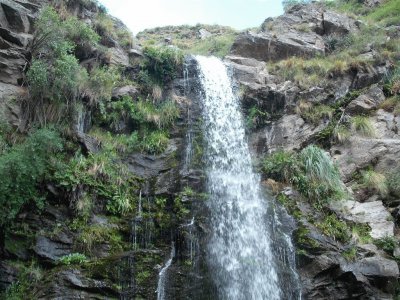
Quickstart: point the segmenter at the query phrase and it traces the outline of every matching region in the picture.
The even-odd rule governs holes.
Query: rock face
[[[336,211],[345,219],[352,222],[364,224],[368,224],[371,229],[370,237],[377,239],[388,237],[393,237],[394,233],[394,223],[390,219],[391,215],[388,211],[383,205],[382,201],[374,201],[370,202],[362,203],[355,201],[343,201],[339,202],[330,204],[334,211]]]
[[[372,110],[377,108],[385,99],[382,89],[375,85],[368,89],[366,93],[361,95],[350,103],[346,108],[346,112],[350,114],[363,114],[367,113]]]
[[[249,31],[239,36],[235,41],[231,49],[231,53],[238,56],[249,57],[264,61],[274,61],[287,58],[293,56],[297,56],[307,58],[325,54],[326,48],[323,36],[334,34],[345,34],[357,30],[356,22],[349,18],[331,11],[327,11],[316,5],[295,5],[283,15],[274,19],[270,18],[264,22],[259,33]]]

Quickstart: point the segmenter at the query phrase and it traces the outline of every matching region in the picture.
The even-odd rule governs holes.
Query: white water
[[[260,179],[252,170],[250,154],[245,138],[244,123],[240,111],[239,101],[234,94],[231,81],[223,62],[217,58],[196,56],[203,92],[203,113],[206,145],[207,179],[207,185],[210,196],[208,203],[211,214],[212,235],[208,245],[208,261],[211,268],[211,273],[221,299],[266,299],[270,300],[279,299],[281,294],[270,243],[270,234],[265,223],[267,204],[261,195],[259,183]]]
[[[164,266],[159,273],[158,285],[157,290],[157,300],[165,300],[166,298],[167,275],[167,272],[172,263],[173,259],[175,256],[175,248],[174,244],[172,244],[170,256],[168,260]]]

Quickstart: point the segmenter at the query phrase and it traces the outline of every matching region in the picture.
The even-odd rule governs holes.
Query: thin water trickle
[[[271,234],[265,223],[267,212],[267,203],[262,197],[259,183],[261,178],[252,170],[250,153],[245,138],[244,122],[240,112],[239,100],[234,94],[231,81],[226,68],[222,61],[214,57],[206,57],[196,56],[203,93],[203,106],[204,132],[206,143],[206,156],[207,186],[210,197],[208,203],[211,214],[211,225],[213,231],[208,246],[208,260],[215,285],[218,290],[219,298],[232,300],[239,299],[280,299],[281,295],[275,260],[271,248]]]
[[[157,300],[165,300],[166,298],[167,275],[168,270],[170,267],[175,256],[175,245],[172,243],[170,255],[169,259],[159,273],[159,276],[157,290]]]

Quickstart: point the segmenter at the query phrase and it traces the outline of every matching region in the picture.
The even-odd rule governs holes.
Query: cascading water
[[[211,217],[212,234],[208,246],[208,260],[215,285],[220,299],[280,299],[281,295],[278,276],[270,242],[271,235],[265,222],[268,203],[262,197],[259,184],[260,178],[252,170],[250,153],[245,140],[244,124],[240,111],[239,100],[235,97],[230,79],[225,66],[221,60],[213,57],[206,57],[196,56],[203,93],[203,105],[204,133],[206,142],[207,186],[210,197],[208,201]]]
[[[176,245],[172,244],[170,256],[168,260],[164,266],[159,273],[159,276],[157,288],[157,300],[165,300],[166,296],[167,273],[170,267],[175,256],[175,246]]]

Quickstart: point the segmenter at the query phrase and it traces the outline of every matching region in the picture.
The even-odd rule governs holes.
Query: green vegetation
[[[310,145],[302,150],[299,154],[289,152],[279,151],[272,154],[264,159],[262,167],[264,175],[275,180],[291,184],[310,202],[319,206],[333,199],[340,199],[346,196],[346,191],[343,182],[341,181],[339,171],[330,158],[323,150],[314,145]]]
[[[388,192],[388,188],[387,181],[385,175],[376,172],[370,169],[361,172],[361,176],[362,186],[370,190],[374,190],[382,195],[386,195]]]
[[[110,213],[117,214],[125,214],[129,212],[133,209],[136,197],[138,184],[136,180],[120,162],[119,164],[115,153],[105,150],[96,154],[90,154],[87,158],[78,153],[66,163],[60,163],[60,166],[54,176],[56,183],[60,186],[71,192],[76,190],[83,185],[87,188],[85,201],[99,197],[107,200],[106,208]],[[78,215],[83,217],[87,216],[87,210],[80,210],[81,207],[86,208],[91,205],[74,205]]]
[[[111,248],[111,253],[120,252],[124,250],[123,245],[123,239],[120,233],[117,228],[112,227],[105,225],[89,225],[85,226],[79,226],[79,236],[76,242],[76,248],[88,255],[91,256],[96,249],[100,244],[108,244]],[[80,259],[86,255],[79,254]]]
[[[60,258],[59,260],[59,264],[64,265],[68,265],[66,266],[73,265],[81,265],[87,263],[88,261],[87,257],[83,254],[79,253],[71,253],[73,254],[66,255]]]
[[[321,222],[315,224],[317,228],[318,228],[326,235],[331,237],[335,240],[337,240],[346,243],[349,241],[351,236],[349,227],[348,226],[345,222],[339,219],[338,218],[335,214],[331,214],[326,216],[325,216]]]
[[[400,197],[400,169],[398,168],[392,172],[388,174],[387,181],[388,189],[390,193],[391,194],[397,197]]]
[[[132,47],[133,43],[133,36],[129,29],[123,26],[120,27],[115,24],[115,22],[110,15],[108,15],[105,11],[98,14],[97,15],[94,23],[94,27],[97,33],[103,36],[105,36],[118,41],[121,46],[128,48]]]
[[[362,135],[363,136],[370,137],[374,137],[375,135],[375,129],[372,124],[372,123],[368,117],[362,116],[355,116],[351,118],[351,128],[356,132]]]
[[[162,47],[148,46],[143,49],[143,54],[147,57],[147,61],[145,63],[145,69],[160,83],[165,83],[170,81],[174,79],[177,75],[183,63],[183,53],[178,49],[170,47]]]
[[[357,248],[353,246],[353,247],[350,248],[346,250],[342,253],[343,257],[348,261],[354,261],[357,257]]]
[[[398,245],[398,241],[393,237],[390,237],[388,236],[383,238],[377,239],[373,241],[376,246],[383,250],[391,255],[392,255],[394,250]]]
[[[356,224],[352,226],[352,235],[355,239],[357,241],[362,244],[366,244],[371,242],[372,240],[371,236],[370,235],[371,229],[369,225],[367,224]]]
[[[26,264],[18,263],[14,263],[14,265],[19,271],[18,280],[9,287],[4,294],[0,294],[1,299],[13,300],[30,299],[34,299],[33,291],[33,287],[41,281],[45,272],[38,266],[36,262],[33,261]]]
[[[236,37],[237,37],[237,33],[233,32],[234,33],[230,33],[222,35],[212,36],[195,42],[188,48],[184,50],[186,54],[187,53],[198,55],[211,55],[222,58],[228,54],[233,44]]]
[[[29,135],[22,144],[17,144],[11,147],[0,156],[0,176],[2,180],[0,187],[0,228],[14,220],[14,219],[24,206],[30,203],[34,204],[39,208],[43,208],[45,199],[45,193],[39,189],[40,183],[51,175],[55,153],[62,150],[62,142],[57,132],[49,129],[39,129]]]
[[[140,42],[146,45],[151,46],[163,43],[166,39],[170,40],[171,45],[178,47],[186,54],[209,55],[213,55],[219,57],[223,57],[227,55],[238,33],[233,28],[216,25],[210,25],[198,24],[194,26],[182,25],[184,26],[168,26],[160,28],[150,29],[140,32],[137,36]],[[200,29],[206,30],[211,36],[200,37]]]
[[[261,110],[256,107],[258,106],[253,106],[248,110],[246,120],[246,127],[250,130],[256,129],[260,127],[266,123],[266,122],[270,117],[269,113],[261,111]]]
[[[301,100],[296,107],[296,113],[300,115],[305,120],[316,125],[318,125],[320,121],[324,119],[329,120],[331,119],[335,110],[335,109],[329,106],[321,104],[313,104],[309,102],[302,100]]]

